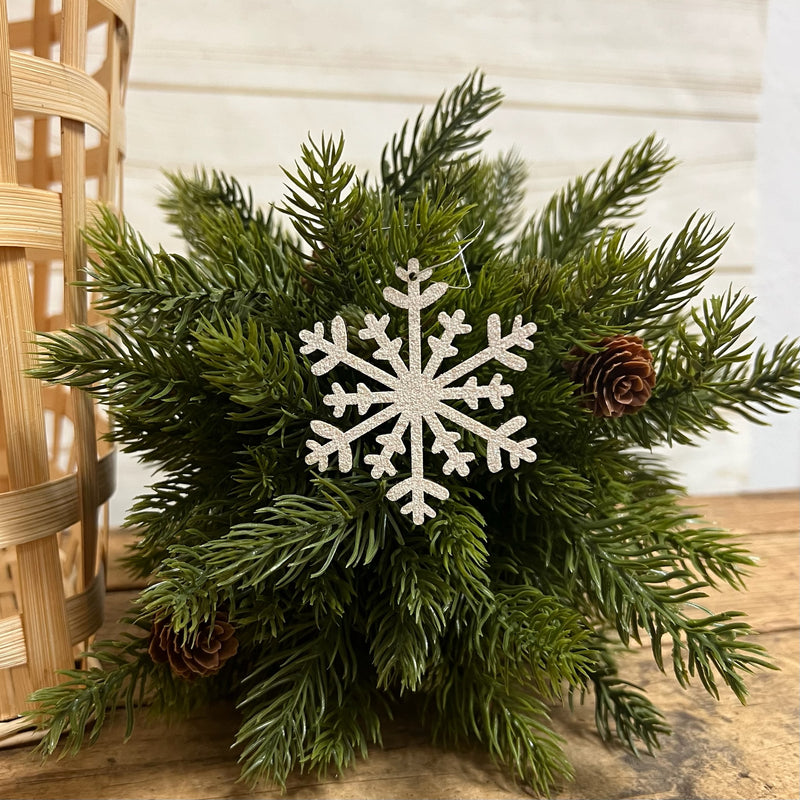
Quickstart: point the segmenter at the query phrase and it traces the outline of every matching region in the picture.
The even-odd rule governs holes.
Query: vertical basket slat
[[[52,0],[0,0],[0,744],[26,724],[19,716],[32,689],[57,681],[57,670],[69,668],[102,619],[106,525],[99,513],[113,489],[113,451],[100,439],[107,422],[85,393],[44,386],[26,375],[33,359],[35,332],[98,321],[79,282],[86,277],[87,252],[81,233],[97,201],[120,209],[124,119],[123,107],[133,16],[133,0],[63,0],[60,5]],[[89,34],[102,26],[103,52],[94,52],[102,38],[92,37],[93,51],[86,53]],[[89,75],[87,61],[101,62]]]
[[[86,208],[84,189],[86,181],[85,158],[85,131],[83,123],[69,118],[61,118],[61,129],[63,241],[65,294],[65,325],[85,324],[88,320],[88,308],[85,298],[85,291],[75,283],[86,279],[85,268],[87,258],[86,247],[81,235],[86,222]],[[72,389],[74,416],[78,491],[81,499],[82,553],[78,586],[81,591],[89,584],[94,573],[97,544],[97,524],[96,501],[97,492],[96,445],[96,434],[92,401],[86,393]],[[86,33],[88,21],[88,0],[63,0],[62,15],[61,63],[80,69],[86,64]]]

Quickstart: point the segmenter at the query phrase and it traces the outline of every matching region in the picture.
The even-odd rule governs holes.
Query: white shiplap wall
[[[655,129],[685,164],[654,200],[650,222],[656,234],[675,228],[697,205],[716,210],[722,222],[737,221],[737,231],[724,259],[739,271],[753,264],[754,159],[766,3],[723,0],[604,0],[561,0],[517,0],[403,3],[236,0],[206,2],[139,0],[128,114],[127,208],[146,230],[166,237],[154,204],[159,169],[207,164],[223,168],[250,182],[265,202],[281,196],[281,164],[291,164],[308,132],[345,130],[349,160],[363,168],[376,166],[381,146],[407,117],[479,65],[506,93],[506,103],[493,119],[488,149],[516,148],[531,162],[530,199],[534,208],[566,179],[593,166]]]
[[[756,315],[755,333],[764,341],[775,342],[784,336],[800,337],[800,240],[798,236],[800,215],[797,188],[800,177],[800,84],[797,77],[800,72],[800,4],[795,0],[770,0],[761,112],[757,143],[757,173],[759,200],[756,257],[753,286],[756,301],[754,308]],[[797,487],[800,483],[800,409],[795,409],[791,414],[774,418],[773,426],[754,428],[748,462],[749,484],[752,488]]]
[[[651,201],[642,222],[656,238],[679,227],[696,208],[716,212],[720,225],[736,224],[713,285],[752,285],[756,243],[756,141],[767,11],[766,0],[513,0],[408,0],[398,3],[357,0],[225,0],[138,0],[132,72],[127,105],[128,136],[125,205],[130,220],[152,241],[178,247],[156,206],[164,169],[192,169],[196,164],[223,169],[251,186],[262,203],[278,200],[284,188],[280,166],[293,163],[307,134],[345,131],[347,158],[361,169],[375,169],[383,145],[404,120],[478,66],[506,93],[506,102],[491,120],[493,132],[486,145],[490,152],[516,148],[530,164],[529,201],[533,210],[567,179],[590,168],[655,130],[682,162]],[[734,491],[749,486],[751,431],[742,425],[738,436],[714,436],[707,447],[673,453],[672,460],[695,492]],[[123,460],[116,515],[139,488],[142,473]]]

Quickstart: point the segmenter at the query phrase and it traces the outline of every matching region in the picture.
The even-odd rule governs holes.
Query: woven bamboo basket
[[[114,452],[101,438],[108,424],[87,395],[61,387],[44,386],[26,375],[35,355],[35,331],[49,331],[80,323],[101,324],[89,305],[86,291],[74,284],[84,277],[87,255],[81,233],[99,201],[120,209],[124,126],[123,107],[133,21],[133,0],[0,0],[0,744],[18,740],[28,722],[21,715],[31,690],[57,682],[57,670],[71,668],[102,621],[108,520],[106,502],[114,488]]]

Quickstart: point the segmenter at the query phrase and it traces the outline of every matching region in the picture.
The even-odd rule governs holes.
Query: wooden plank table
[[[675,728],[658,757],[635,759],[617,747],[604,747],[594,732],[591,703],[572,713],[556,710],[553,724],[567,740],[566,749],[576,773],[574,782],[556,787],[554,798],[676,799],[799,798],[800,731],[798,646],[800,617],[798,492],[695,498],[710,521],[735,531],[761,564],[749,580],[746,594],[724,589],[713,601],[715,610],[735,608],[746,612],[781,671],[762,671],[750,677],[751,701],[743,707],[728,693],[715,702],[698,685],[686,691],[657,670],[647,649],[629,655],[625,677],[644,686]],[[239,781],[235,753],[229,749],[237,723],[233,709],[216,705],[180,722],[140,721],[130,742],[124,744],[122,716],[104,731],[97,745],[85,749],[75,758],[38,763],[26,746],[0,750],[0,798],[280,798],[279,789],[265,785],[253,791]],[[529,796],[478,750],[454,752],[433,748],[410,715],[385,725],[383,750],[374,748],[368,760],[361,762],[342,776],[330,775],[325,779],[295,773],[288,782],[286,798],[516,798]],[[108,599],[108,623],[101,636],[113,635],[114,622],[134,592],[118,571],[112,571]]]

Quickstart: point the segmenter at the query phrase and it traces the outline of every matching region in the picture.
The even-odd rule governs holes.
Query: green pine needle
[[[680,482],[650,451],[659,444],[698,443],[709,430],[729,429],[736,417],[763,424],[768,413],[788,411],[800,397],[800,343],[784,340],[771,347],[751,340],[751,298],[737,289],[697,302],[728,237],[707,214],[693,213],[679,232],[654,245],[629,230],[645,199],[675,163],[654,135],[568,185],[522,226],[525,162],[515,153],[490,158],[478,150],[488,131],[480,126],[502,97],[477,71],[396,134],[383,150],[378,181],[371,182],[346,161],[344,136],[309,138],[287,176],[284,201],[264,213],[239,181],[216,170],[172,175],[161,207],[187,242],[187,256],[156,249],[106,209],[86,235],[93,257],[89,287],[108,320],[105,328],[82,326],[38,337],[36,377],[84,389],[106,405],[115,423],[109,437],[160,472],[131,507],[128,520],[142,535],[126,561],[133,571],[150,579],[133,606],[136,634],[93,646],[103,668],[68,671],[62,684],[36,692],[32,714],[45,732],[40,750],[72,753],[96,739],[118,705],[125,709],[127,736],[143,705],[178,714],[212,698],[225,697],[243,713],[236,741],[244,779],[286,785],[293,770],[342,771],[381,742],[381,727],[398,701],[419,709],[435,740],[447,745],[476,742],[534,792],[545,793],[572,771],[548,717],[548,705],[593,696],[599,736],[653,754],[670,726],[642,690],[625,679],[618,656],[638,641],[649,646],[656,667],[717,697],[726,688],[744,702],[749,673],[773,666],[740,612],[709,613],[703,605],[720,583],[741,589],[755,562],[734,537],[707,525],[683,503]],[[385,494],[411,470],[407,452],[395,455],[397,475],[376,479],[365,460],[375,441],[354,440],[352,470],[319,473],[305,463],[311,422],[332,416],[324,397],[335,381],[344,392],[359,392],[360,377],[341,364],[320,378],[301,349],[300,331],[341,316],[351,353],[372,361],[377,343],[359,336],[368,314],[387,317],[387,336],[405,343],[408,325],[382,294],[413,256],[453,287],[419,320],[425,338],[441,336],[441,316],[462,309],[471,327],[456,341],[462,361],[485,346],[489,315],[535,321],[538,329],[523,372],[501,371],[515,394],[465,411],[492,430],[521,414],[537,439],[537,461],[490,474],[484,440],[466,432],[459,446],[476,454],[467,475],[441,475],[443,460],[427,437],[426,469],[450,494],[425,525],[415,526]],[[613,419],[595,417],[580,404],[589,387],[574,384],[567,368],[617,334],[642,336],[653,356],[657,385],[640,411]],[[218,610],[227,614],[239,643],[237,655],[213,678],[185,683],[147,654],[152,620],[167,621],[186,647]],[[496,363],[476,370],[479,385],[495,379]]]

